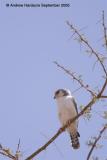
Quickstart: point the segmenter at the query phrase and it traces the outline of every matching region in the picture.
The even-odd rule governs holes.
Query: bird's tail
[[[79,138],[77,138],[81,136],[80,135],[78,132],[74,134],[70,134],[70,135],[72,146],[74,149],[78,149],[80,147]]]

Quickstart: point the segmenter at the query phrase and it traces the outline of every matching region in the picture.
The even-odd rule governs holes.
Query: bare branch
[[[102,95],[101,98],[107,98],[107,96],[106,95]]]
[[[0,146],[0,154],[2,154],[2,155],[12,159],[12,160],[16,160],[16,157],[14,156],[9,148],[4,148],[1,144]]]
[[[84,114],[86,110],[93,106],[93,104],[95,104],[97,100],[101,98],[102,94],[104,91],[107,85],[107,79],[105,82],[101,90],[97,96],[86,86],[75,76],[74,75],[74,74],[69,71],[62,66],[60,65],[56,62],[54,62],[57,66],[61,68],[67,73],[74,79],[85,89],[93,95],[93,98],[92,99],[84,108],[79,114],[67,122],[66,125],[65,125],[57,131],[57,133],[47,142],[41,147],[35,151],[35,152],[25,159],[26,160],[31,160],[33,158],[42,151],[46,149],[61,133],[65,131],[67,127],[77,119]]]
[[[55,141],[55,139],[69,127],[75,120],[79,118],[91,107],[96,103],[96,101],[101,99],[102,98],[107,98],[107,96],[105,95],[103,95],[103,93],[105,90],[107,86],[107,71],[104,64],[103,59],[104,61],[104,57],[96,51],[93,48],[80,32],[74,26],[68,22],[67,23],[67,24],[73,32],[73,35],[77,34],[76,35],[78,36],[78,40],[84,44],[89,50],[90,53],[96,57],[96,62],[99,62],[100,66],[101,66],[106,77],[105,78],[104,85],[103,83],[101,90],[96,93],[88,87],[90,86],[88,85],[83,83],[83,82],[80,76],[74,75],[76,74],[72,72],[67,69],[58,63],[57,62],[53,62],[57,65],[57,67],[61,68],[64,72],[71,76],[73,80],[75,80],[80,86],[80,88],[83,88],[92,95],[92,97],[90,101],[88,103],[78,114],[78,115],[69,120],[63,127],[58,129],[58,130],[54,135],[54,136],[49,139],[46,143],[39,148],[33,153],[24,160],[31,160],[37,155],[48,147],[51,143]],[[0,145],[0,154],[2,154],[2,155],[12,159],[13,160],[18,160],[20,155],[20,140],[19,138],[19,142],[17,146],[16,154],[14,156],[12,153],[9,149],[6,149],[1,146],[3,145]],[[89,160],[90,157],[93,151],[96,146],[97,143],[100,139],[103,133],[107,128],[107,123],[100,132],[98,136],[95,140],[91,148],[87,157],[87,160]],[[104,36],[106,48],[107,48],[107,35],[106,31],[107,29],[105,25],[104,15],[104,11],[103,10],[102,21],[103,21],[102,24],[104,32]],[[78,90],[77,88],[76,92]],[[95,67],[95,64],[94,65]]]
[[[90,93],[93,97],[94,96],[96,95],[90,88],[89,90],[89,85],[84,85],[83,81],[80,79],[78,78],[80,77],[75,76],[74,73],[68,70],[64,67],[55,61],[54,63],[58,66],[56,67],[58,67],[65,71],[66,73],[72,77],[72,79],[77,81],[80,85],[80,86]]]
[[[65,131],[67,127],[77,119],[84,114],[85,111],[93,105],[96,101],[96,97],[93,97],[93,98],[84,108],[78,115],[68,121],[63,127],[59,129],[55,135],[47,142],[41,147],[28,157],[24,160],[31,160],[33,158],[42,151],[46,149],[60,134]]]
[[[79,38],[80,42],[83,42],[90,50],[91,54],[95,55],[95,56],[102,67],[103,70],[107,78],[107,72],[103,63],[102,60],[99,55],[93,48],[89,43],[83,36],[84,35],[81,35],[79,31],[71,24],[67,21],[67,24],[70,28]]]
[[[91,100],[83,109],[78,115],[68,121],[63,127],[59,129],[53,137],[48,140],[48,142],[47,142],[33,153],[24,160],[30,160],[40,153],[42,151],[46,149],[60,134],[65,131],[67,127],[77,119],[84,114],[87,110],[88,109],[94,105],[92,104],[95,104],[97,100],[102,99],[100,98],[105,98],[107,97],[103,95],[103,93],[107,85],[107,72],[102,59],[104,57],[100,57],[100,54],[97,53],[88,42],[79,32],[73,25],[69,24],[69,22],[66,23],[70,26],[71,30],[73,30],[74,34],[76,34],[79,38],[79,40],[85,44],[88,48],[91,51],[89,52],[95,56],[97,60],[100,64],[106,76],[106,78],[103,85],[102,86],[102,87],[98,94],[94,93],[89,87],[89,85],[84,85],[83,81],[72,72],[68,70],[67,69],[56,62],[54,62],[57,66],[63,70],[69,75],[73,78],[72,79],[78,82],[80,86],[81,87],[85,89],[87,91],[92,95],[92,99]],[[105,128],[102,130],[101,130],[99,135],[97,139],[94,144],[95,146],[98,140],[99,140],[101,135],[102,135],[102,132],[104,132]],[[94,148],[93,146],[92,151],[89,152],[92,152]]]
[[[106,34],[107,29],[105,24],[105,20],[104,11],[102,13],[102,24],[104,32],[104,37],[106,49],[107,49],[107,32]]]
[[[102,59],[99,55],[92,47],[88,42],[80,33],[73,25],[68,22],[67,21],[68,26],[72,29],[70,30],[74,30],[72,31],[79,37],[80,41],[84,43],[90,50],[91,54],[94,54],[100,64],[101,65],[106,77],[106,79],[104,83],[102,88],[97,97],[99,98],[99,96],[100,98],[103,93],[107,85],[107,71],[103,63]],[[106,29],[104,21],[104,12],[103,15],[103,25],[105,29],[104,28],[105,32],[104,30],[105,34],[106,39],[107,38],[106,33]]]
[[[102,130],[101,130],[98,136],[95,140],[88,154],[87,159],[88,160],[89,160],[91,155],[92,155],[92,153],[95,148],[98,141],[100,140],[103,133],[107,128],[107,124],[105,125],[104,126]]]

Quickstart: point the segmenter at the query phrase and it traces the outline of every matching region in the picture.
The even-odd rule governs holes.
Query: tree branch
[[[74,79],[85,89],[93,95],[93,98],[92,99],[84,108],[78,115],[68,121],[63,127],[59,129],[55,135],[51,138],[50,139],[50,140],[43,145],[43,146],[38,149],[28,157],[24,160],[31,160],[33,158],[42,151],[46,149],[62,132],[64,132],[67,127],[77,119],[84,114],[86,110],[93,106],[93,104],[95,104],[98,98],[99,99],[100,99],[102,94],[105,89],[107,85],[107,79],[105,82],[101,90],[98,94],[99,95],[96,95],[90,90],[76,77],[69,71],[64,68],[64,67],[60,65],[56,62],[55,62],[57,66],[61,68],[67,73],[73,77],[73,79]]]
[[[78,115],[68,121],[63,127],[59,129],[53,137],[48,140],[48,142],[47,142],[33,153],[24,160],[31,160],[33,158],[42,151],[46,149],[62,132],[64,132],[67,127],[77,119],[84,114],[86,110],[93,106],[93,104],[95,104],[97,100],[99,100],[101,98],[105,98],[107,97],[102,95],[107,85],[107,72],[102,60],[98,53],[94,50],[88,42],[79,32],[73,25],[69,24],[69,22],[67,22],[67,23],[73,31],[75,35],[76,32],[76,34],[79,38],[81,41],[82,42],[89,48],[91,53],[94,54],[97,59],[97,60],[100,64],[106,76],[106,79],[101,89],[97,95],[91,90],[91,88],[90,90],[88,85],[84,85],[84,84],[80,78],[76,76],[75,76],[73,72],[71,72],[56,62],[54,62],[57,66],[63,70],[69,75],[73,78],[72,79],[76,80],[80,85],[82,87],[92,95],[92,99],[91,100]],[[95,146],[97,142],[99,140],[101,135],[102,135],[103,130],[105,130],[105,128],[102,128],[104,129],[100,131],[100,134],[94,144]],[[91,152],[91,154],[94,148],[95,147],[93,147]],[[89,156],[90,158],[90,155]]]
[[[105,95],[103,95],[103,93],[107,86],[107,71],[103,62],[103,58],[105,57],[101,57],[101,55],[95,51],[86,39],[80,33],[73,25],[68,22],[67,23],[67,24],[73,32],[73,33],[77,35],[80,41],[83,42],[86,47],[88,47],[89,50],[91,54],[93,54],[96,58],[97,60],[100,64],[103,70],[105,75],[106,75],[106,78],[103,85],[98,94],[93,92],[89,87],[89,85],[84,84],[81,78],[80,77],[75,75],[75,74],[64,67],[56,62],[54,62],[55,64],[69,75],[73,78],[72,79],[78,82],[80,86],[81,87],[83,88],[92,95],[92,97],[90,101],[88,103],[78,115],[68,121],[63,127],[58,129],[58,130],[54,135],[54,136],[49,139],[44,145],[39,148],[33,153],[24,160],[32,160],[32,158],[33,158],[48,147],[58,136],[66,130],[66,128],[70,126],[74,121],[82,116],[87,110],[88,109],[93,106],[96,102],[98,100],[102,98],[107,98],[107,96]],[[19,151],[20,145],[20,139],[17,147],[16,154],[14,155],[8,150],[10,149],[4,149],[0,144],[0,154],[1,154],[5,156],[14,160],[18,160],[19,159],[20,149]],[[87,155],[87,160],[89,160],[90,157],[93,151],[96,146],[97,143],[100,139],[103,133],[107,128],[107,123],[100,132],[98,136],[94,142],[90,151],[89,152],[88,157]],[[104,32],[104,36],[106,48],[107,48],[107,35],[106,31],[107,29],[105,25],[104,15],[104,11],[103,10],[102,19],[102,24]]]
[[[107,78],[107,72],[104,65],[102,60],[99,55],[88,42],[79,32],[74,26],[67,21],[67,24],[74,33],[79,37],[80,41],[84,43],[90,50],[90,51],[94,56],[95,54],[95,56],[99,62]]]
[[[59,129],[55,135],[47,142],[41,147],[38,149],[28,157],[24,160],[32,160],[32,158],[33,158],[42,151],[46,149],[60,134],[65,131],[66,128],[77,119],[82,115],[83,115],[85,111],[93,105],[96,101],[96,97],[93,97],[93,98],[84,108],[78,115],[68,121],[63,127]]]
[[[74,75],[74,73],[68,70],[57,62],[56,61],[54,62],[57,66],[57,67],[61,68],[63,70],[69,75],[74,79],[72,80],[76,80],[80,85],[80,86],[90,93],[93,97],[94,96],[97,94],[95,93],[90,89],[89,90],[89,85],[85,85],[82,81],[82,80],[78,78],[78,77]]]
[[[103,95],[102,94],[101,98],[107,98],[107,96]]]
[[[92,146],[92,147],[89,152],[87,158],[87,160],[89,160],[91,155],[92,155],[92,153],[95,148],[97,143],[100,139],[103,133],[107,128],[107,124],[105,125],[104,126],[102,130],[101,130],[98,136],[95,140]]]
[[[1,154],[7,157],[12,159],[13,160],[18,160],[16,158],[12,153],[10,149],[4,148],[0,143],[0,154]]]
[[[107,49],[107,32],[106,34],[107,29],[105,23],[104,10],[102,13],[102,24],[104,32],[104,37],[106,49]]]

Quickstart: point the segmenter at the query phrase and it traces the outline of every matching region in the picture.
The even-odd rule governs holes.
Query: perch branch
[[[43,146],[38,149],[28,157],[24,160],[32,160],[32,158],[33,158],[42,151],[46,149],[60,134],[65,131],[66,128],[77,119],[84,114],[85,111],[89,108],[96,102],[96,98],[94,97],[84,108],[79,114],[67,122],[63,127],[59,129],[55,135],[51,138],[50,139],[50,140],[43,145]]]
[[[102,95],[107,85],[107,79],[106,79],[104,84],[101,90],[102,91],[99,91],[98,95],[96,95],[90,90],[76,77],[69,71],[67,70],[62,66],[61,66],[56,62],[54,63],[56,63],[58,67],[62,68],[65,72],[72,76],[73,79],[77,81],[80,85],[93,95],[93,98],[91,100],[78,115],[73,118],[66,123],[66,125],[65,125],[57,131],[57,133],[51,138],[50,138],[48,142],[47,142],[33,153],[28,157],[24,160],[32,160],[32,158],[33,158],[37,155],[42,151],[46,149],[62,132],[64,132],[67,127],[77,119],[84,114],[86,110],[93,106],[93,104],[95,104],[97,100],[103,97]]]
[[[65,131],[66,128],[77,119],[84,114],[86,110],[93,106],[93,104],[95,104],[97,100],[99,100],[101,98],[105,98],[107,97],[103,95],[103,93],[107,85],[107,72],[104,64],[103,63],[102,57],[100,57],[100,56],[92,47],[88,42],[80,33],[75,27],[68,22],[67,23],[72,31],[78,36],[79,40],[85,44],[87,46],[91,53],[92,54],[96,57],[97,60],[100,64],[106,76],[106,79],[101,89],[97,95],[91,90],[91,88],[90,90],[88,85],[84,85],[81,79],[74,75],[75,74],[66,69],[62,66],[60,65],[56,62],[54,62],[58,67],[62,69],[68,74],[75,80],[79,83],[79,85],[89,92],[92,96],[92,99],[91,100],[78,115],[68,121],[63,127],[59,129],[53,137],[48,140],[48,142],[47,142],[33,153],[24,160],[30,160],[40,153],[42,151],[46,149],[60,134]],[[100,132],[100,133],[96,141],[95,141],[94,145],[96,145],[97,142],[100,138],[105,129],[104,127]],[[106,30],[105,25],[103,22],[104,33],[106,36]],[[94,148],[95,147],[93,147],[90,152],[92,153],[92,152]],[[103,17],[103,21],[104,23],[104,19]],[[88,155],[89,157],[91,156],[89,155]]]

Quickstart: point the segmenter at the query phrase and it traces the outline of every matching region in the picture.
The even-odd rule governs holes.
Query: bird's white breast
[[[62,125],[66,124],[67,121],[72,118],[76,116],[77,114],[77,112],[76,112],[74,104],[72,100],[72,96],[64,96],[59,98],[58,97],[57,102],[58,108],[59,118],[62,124]]]

